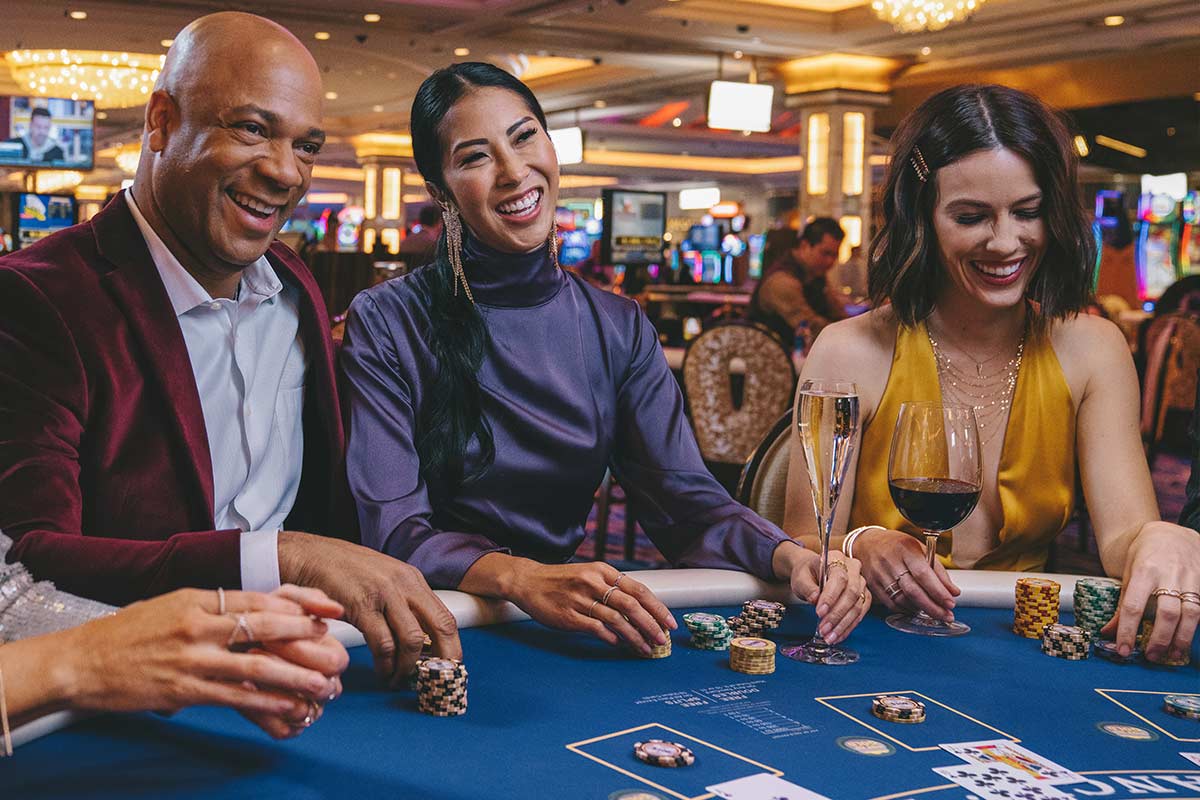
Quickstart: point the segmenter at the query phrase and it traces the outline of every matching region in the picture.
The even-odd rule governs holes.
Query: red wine
[[[889,488],[893,501],[904,517],[917,526],[927,531],[946,531],[959,524],[968,517],[976,505],[980,494],[980,487],[963,481],[943,478],[906,478],[889,481]]]

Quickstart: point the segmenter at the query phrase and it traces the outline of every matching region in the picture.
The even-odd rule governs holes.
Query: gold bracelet
[[[3,739],[3,755],[10,758],[13,754],[12,740],[7,711],[5,695],[5,690],[2,671],[0,671],[0,729],[2,729]]]

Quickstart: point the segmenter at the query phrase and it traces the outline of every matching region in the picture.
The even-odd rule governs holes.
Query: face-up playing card
[[[1071,796],[1048,784],[1035,782],[1024,773],[1002,765],[966,764],[968,765],[934,768],[933,771],[966,789],[982,800],[1071,800]]]
[[[725,800],[830,800],[825,797],[776,776],[763,773],[706,787],[706,790]]]
[[[1082,782],[1085,778],[1007,739],[997,739],[984,741],[944,744],[938,746],[970,764],[989,765],[1001,765],[1026,774],[1031,782],[1055,785]]]
[[[1181,752],[1180,755],[1195,765],[1200,766],[1200,753],[1186,752]]]

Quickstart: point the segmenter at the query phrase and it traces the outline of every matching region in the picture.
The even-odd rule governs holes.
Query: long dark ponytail
[[[461,484],[481,476],[495,460],[495,445],[492,431],[482,413],[478,373],[487,345],[487,330],[482,315],[461,289],[455,294],[455,280],[447,248],[446,231],[442,231],[435,263],[415,276],[417,290],[425,295],[431,323],[427,342],[436,361],[436,372],[422,408],[418,410],[418,428],[415,441],[422,475],[435,502],[442,491],[453,493]],[[478,87],[506,88],[520,96],[545,130],[545,114],[533,93],[519,79],[488,63],[466,62],[439,69],[422,83],[413,101],[410,124],[415,163],[423,178],[449,196],[444,183],[440,126],[448,111],[466,94]],[[478,464],[468,473],[464,464],[470,439],[478,437],[480,456]]]

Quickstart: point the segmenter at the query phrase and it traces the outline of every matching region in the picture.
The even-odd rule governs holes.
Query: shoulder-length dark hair
[[[966,84],[946,89],[929,98],[903,120],[892,137],[891,159],[882,197],[883,224],[871,243],[869,258],[869,292],[876,307],[889,300],[901,324],[912,326],[931,315],[943,267],[932,218],[937,201],[936,177],[938,170],[977,151],[1005,148],[1023,157],[1031,166],[1042,194],[1041,209],[1049,246],[1025,293],[1039,311],[1031,321],[1036,329],[1082,310],[1091,298],[1096,257],[1095,238],[1077,192],[1077,160],[1068,130],[1058,116],[1036,97],[1006,86]],[[929,173],[923,182],[916,165],[922,156]]]
[[[417,417],[415,440],[421,472],[435,503],[463,483],[481,476],[495,460],[494,436],[481,411],[481,393],[478,377],[488,339],[483,317],[462,291],[454,292],[455,277],[448,257],[446,233],[442,231],[435,263],[413,276],[415,290],[424,297],[431,321],[427,342],[436,360],[436,372]],[[449,196],[444,180],[443,147],[440,128],[447,112],[468,93],[479,87],[500,87],[519,95],[545,131],[546,116],[532,91],[518,79],[489,63],[466,62],[439,69],[422,83],[413,101],[410,124],[415,163],[423,178]],[[472,438],[478,438],[480,459],[469,474],[465,468],[467,450]]]

